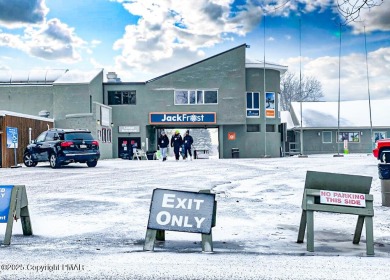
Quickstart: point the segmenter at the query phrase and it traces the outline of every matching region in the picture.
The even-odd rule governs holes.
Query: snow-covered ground
[[[307,158],[296,157],[257,159],[213,159],[175,162],[171,158],[167,161],[133,161],[117,159],[100,161],[96,168],[88,168],[84,165],[74,164],[55,170],[51,169],[48,164],[40,164],[34,168],[0,169],[0,185],[26,185],[34,236],[23,236],[20,221],[14,224],[11,246],[0,246],[0,279],[339,279],[389,279],[390,245],[390,208],[381,206],[381,191],[377,168],[378,163],[372,155],[352,154],[338,159],[330,155],[312,155]],[[352,240],[357,218],[353,215],[315,213],[315,253],[306,252],[306,243],[296,244],[301,212],[301,206],[306,170],[373,176],[371,192],[374,196],[374,225],[375,257],[366,257],[365,230],[360,245],[353,245]],[[156,244],[154,252],[143,252],[144,241],[152,192],[156,188],[196,191],[208,188],[217,195],[217,225],[213,229],[214,253],[201,253],[200,234],[166,232],[166,242]],[[0,239],[4,238],[5,224],[0,224]]]

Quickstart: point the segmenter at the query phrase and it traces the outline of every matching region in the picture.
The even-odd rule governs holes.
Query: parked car
[[[373,154],[375,157],[376,158],[382,162],[389,163],[390,163],[390,138],[386,138],[388,139],[381,139],[376,141],[375,145],[375,149],[373,150]]]
[[[52,168],[58,168],[73,162],[86,163],[88,167],[95,167],[100,157],[99,145],[98,141],[94,139],[90,131],[83,129],[64,129],[54,128],[43,132],[25,148],[23,159],[25,166],[30,167],[35,167],[40,162],[49,162]]]

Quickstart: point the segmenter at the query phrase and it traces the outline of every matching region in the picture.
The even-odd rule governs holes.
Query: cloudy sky
[[[46,68],[88,70],[99,68],[117,72],[123,81],[144,81],[166,73],[245,43],[251,46],[247,51],[247,58],[270,61],[288,66],[290,71],[313,77],[321,81],[325,96],[323,100],[338,100],[340,68],[340,96],[342,100],[368,99],[368,88],[373,99],[390,98],[389,70],[390,62],[390,0],[384,0],[381,6],[363,10],[360,14],[359,21],[343,25],[340,32],[340,18],[334,0],[187,0],[0,0],[0,68],[14,71]],[[365,62],[367,48],[368,68]],[[366,48],[365,43],[364,27],[366,31]],[[367,80],[367,67],[370,73]]]

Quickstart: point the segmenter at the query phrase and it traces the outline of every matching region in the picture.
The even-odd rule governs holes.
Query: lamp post
[[[266,93],[266,82],[265,73],[266,69],[265,62],[265,49],[266,43],[265,45],[266,39],[266,35],[265,30],[266,32],[265,19],[265,15],[262,17],[264,18],[263,23],[264,21],[264,35],[263,33],[264,40],[263,45],[264,43],[263,49],[264,47],[263,58],[263,87],[264,101],[265,103]],[[264,102],[264,104],[264,146],[264,158],[269,157],[267,154],[267,132],[266,109],[265,111],[266,106]]]
[[[339,75],[338,80],[339,78],[338,85],[338,127],[337,131],[336,142],[339,140],[340,136],[340,105],[341,87],[341,45],[341,23],[339,23],[339,70]],[[334,155],[334,157],[342,157],[344,156],[340,154],[340,142],[341,144],[340,140],[337,144],[337,155]]]
[[[304,155],[303,150],[303,108],[302,104],[303,100],[302,91],[302,73],[301,67],[302,69],[301,62],[301,37],[301,17],[299,20],[299,61],[300,65],[299,80],[299,86],[300,106],[300,153],[299,157],[306,158],[307,156],[308,155]]]
[[[374,142],[374,138],[372,124],[371,104],[370,91],[369,75],[368,64],[367,45],[365,26],[364,25],[364,32],[365,46],[366,64],[367,85],[368,94],[369,108],[370,125],[371,141],[371,148],[373,151],[375,143]]]

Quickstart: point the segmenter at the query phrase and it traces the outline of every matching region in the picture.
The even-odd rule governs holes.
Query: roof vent
[[[107,82],[121,82],[121,79],[116,76],[118,75],[114,72],[108,72],[106,76],[107,76]]]

